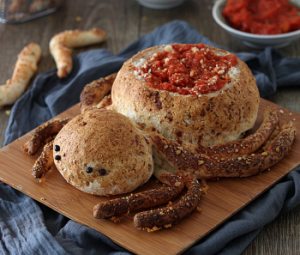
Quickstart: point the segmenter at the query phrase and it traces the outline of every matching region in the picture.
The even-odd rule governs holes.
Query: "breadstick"
[[[53,140],[51,141],[45,145],[42,153],[37,160],[34,165],[32,169],[32,174],[34,177],[35,178],[42,178],[48,171],[54,163],[53,154]]]
[[[165,207],[138,213],[134,217],[134,224],[136,228],[143,229],[147,229],[148,232],[156,231],[160,229],[164,226],[167,228],[171,226],[187,216],[194,210],[195,210],[197,206],[200,199],[201,193],[201,186],[196,178],[191,178],[186,184],[188,191],[177,203],[170,207]]]
[[[11,79],[7,81],[5,85],[0,85],[0,108],[6,105],[10,105],[16,102],[17,99],[23,94],[28,83],[31,78],[37,69],[37,63],[40,59],[41,55],[41,49],[39,45],[35,43],[31,43],[23,49],[19,55],[14,70],[13,74]]]
[[[238,139],[222,143],[212,146],[204,146],[193,144],[183,141],[177,145],[178,149],[182,148],[188,148],[188,151],[201,155],[201,157],[210,158],[216,158],[220,159],[235,158],[246,155],[250,154],[259,149],[268,139],[275,129],[279,122],[279,110],[276,108],[269,108],[264,111],[262,124],[258,130],[254,134],[250,135],[244,139]],[[158,145],[163,142],[167,144],[169,143],[168,139],[164,138],[155,128],[151,127],[147,127],[145,130],[150,136],[154,143]]]
[[[161,154],[167,161],[171,165],[177,170],[192,173],[199,179],[209,179],[225,177],[246,177],[255,175],[269,168],[279,162],[283,157],[287,155],[292,145],[296,131],[295,125],[291,121],[284,124],[281,128],[278,136],[273,139],[265,152],[259,153],[255,152],[250,155],[246,155],[241,157],[224,159],[222,158],[204,158],[193,152],[189,151],[183,152],[184,151],[177,152],[180,150],[177,142],[172,140],[165,143],[159,143],[159,149]]]
[[[109,93],[111,90],[112,85],[118,73],[114,73],[104,78],[101,78],[90,83],[86,85],[80,95],[80,99],[81,105],[80,104],[81,112],[82,113],[84,113],[86,109],[90,108],[97,105],[98,103],[102,104],[97,107],[100,108],[104,108],[100,106],[102,105],[106,106],[108,102],[106,97],[105,102],[103,102],[101,101],[105,95]]]
[[[88,31],[76,30],[71,30],[62,32],[54,36],[51,40],[49,44],[50,51],[56,63],[57,69],[58,69],[57,74],[59,78],[66,78],[72,69],[72,55],[71,57],[72,48],[81,47],[93,44],[100,43],[106,40],[106,34],[103,30],[99,29],[92,29]]]
[[[113,216],[117,216],[131,212],[164,204],[174,199],[183,191],[184,185],[182,178],[179,176],[168,174],[161,178],[161,180],[171,185],[169,187],[165,187],[158,189],[153,189],[141,192],[136,194],[132,194],[128,196],[114,199],[109,201],[100,203],[94,206],[93,213],[95,218],[108,218]]]
[[[64,119],[56,119],[49,121],[35,129],[33,134],[31,138],[24,144],[23,148],[24,152],[26,152],[30,155],[34,155],[38,150],[41,145],[45,140],[51,136],[56,135],[62,128],[62,127],[70,121],[70,118],[66,118]]]

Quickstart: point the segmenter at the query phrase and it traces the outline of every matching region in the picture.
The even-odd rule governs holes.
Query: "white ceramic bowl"
[[[154,9],[166,9],[176,7],[182,4],[185,0],[137,0],[137,2],[143,6]]]
[[[295,31],[287,33],[275,35],[263,35],[253,34],[245,32],[240,31],[231,27],[221,13],[226,3],[226,0],[219,0],[214,4],[212,12],[213,17],[218,24],[223,28],[230,34],[242,40],[244,44],[252,48],[258,49],[262,49],[269,46],[272,46],[276,48],[280,48],[284,47],[288,45],[293,41],[300,38],[300,30]],[[289,1],[292,2],[294,1]]]

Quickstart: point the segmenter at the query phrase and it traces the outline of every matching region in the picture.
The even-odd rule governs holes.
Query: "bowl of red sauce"
[[[217,0],[212,11],[214,20],[231,35],[242,40],[244,44],[252,48],[261,49],[270,46],[277,48],[281,48],[290,44],[291,42],[300,38],[300,0],[253,0]]]

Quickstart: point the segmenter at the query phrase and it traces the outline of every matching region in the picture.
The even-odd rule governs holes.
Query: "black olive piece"
[[[87,167],[86,170],[87,173],[92,173],[93,172],[93,168],[91,167]]]
[[[61,158],[61,156],[60,155],[56,155],[55,158],[55,160],[60,160]]]
[[[104,169],[100,169],[99,172],[100,175],[105,175],[106,174],[106,170]]]
[[[55,145],[54,149],[56,152],[60,151],[60,146],[59,145]]]

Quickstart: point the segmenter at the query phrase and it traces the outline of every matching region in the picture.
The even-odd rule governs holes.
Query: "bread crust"
[[[156,52],[162,50],[164,46],[157,46],[140,52],[127,61],[123,66],[119,72],[112,88],[113,109],[137,122],[157,128],[162,135],[167,138],[187,141],[206,146],[236,139],[244,132],[252,128],[254,125],[257,115],[260,98],[255,79],[247,65],[238,58],[236,67],[240,71],[232,81],[231,85],[220,92],[214,92],[206,94],[202,94],[201,97],[192,95],[183,95],[167,91],[154,89],[148,86],[143,79],[139,79],[134,73],[133,67],[138,60],[142,58],[146,58]],[[209,46],[207,46],[217,54],[227,55],[232,53]]]
[[[73,119],[59,132],[54,141],[54,147],[59,145],[59,151],[53,151],[54,162],[57,168],[68,183],[85,192],[97,195],[108,196],[124,193],[132,191],[149,180],[153,172],[153,162],[150,143],[144,135],[137,129],[132,121],[123,115],[114,112],[101,109],[89,110],[83,114],[77,116]],[[86,171],[89,166],[91,168],[89,173]]]

